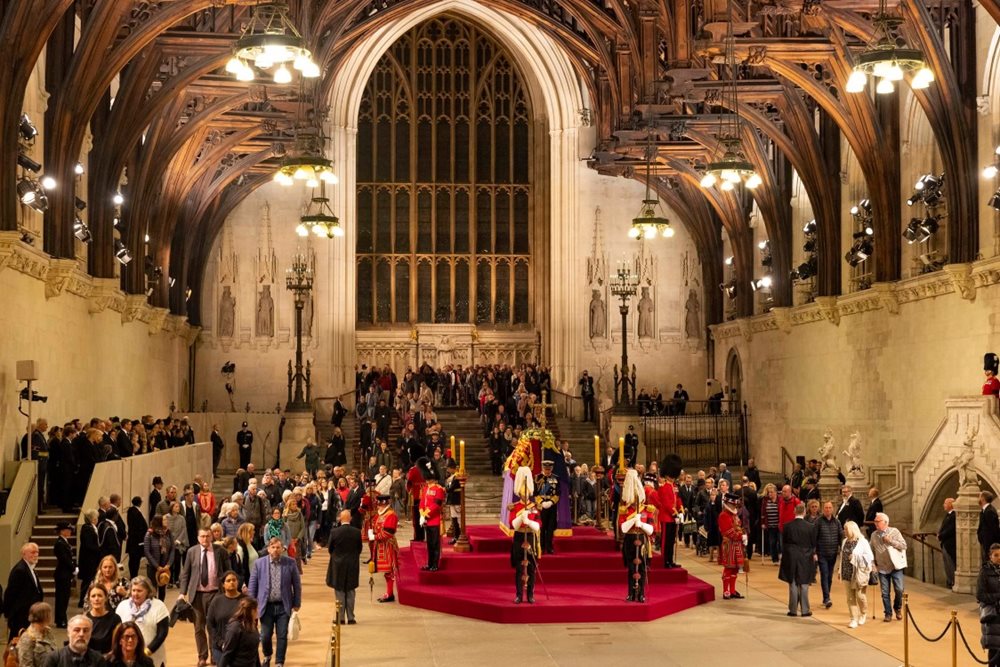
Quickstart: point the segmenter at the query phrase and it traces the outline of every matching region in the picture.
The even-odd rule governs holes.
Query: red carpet
[[[502,623],[573,623],[649,621],[714,600],[714,587],[689,575],[685,569],[662,569],[662,557],[654,554],[645,603],[625,602],[627,574],[613,539],[589,528],[575,528],[573,537],[556,537],[555,542],[556,555],[542,556],[535,588],[535,604],[514,604],[514,572],[509,563],[510,540],[495,526],[469,526],[469,535],[473,553],[457,554],[445,545],[439,572],[422,572],[419,568],[426,563],[426,547],[422,542],[402,549],[397,597],[401,604],[455,615]]]

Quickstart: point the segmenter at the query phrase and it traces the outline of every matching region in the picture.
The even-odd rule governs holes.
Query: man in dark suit
[[[280,539],[275,537],[268,542],[266,556],[262,554],[256,561],[250,578],[249,595],[257,601],[260,623],[261,647],[264,655],[263,666],[270,667],[272,655],[272,634],[277,634],[276,665],[280,667],[284,664],[286,651],[288,622],[292,612],[297,612],[301,605],[301,580],[294,560],[283,554],[283,546]],[[279,584],[277,590],[271,585],[272,573]],[[272,572],[277,568],[279,572]]]
[[[139,574],[139,564],[144,554],[144,542],[148,529],[148,523],[141,510],[142,500],[138,495],[132,498],[131,505],[127,511],[127,529],[126,552],[128,556],[128,565],[131,579]]]
[[[329,560],[326,582],[327,586],[333,588],[339,605],[340,623],[356,624],[354,611],[356,590],[359,584],[360,555],[362,550],[361,530],[350,524],[351,516],[349,511],[343,509],[339,516],[340,525],[331,530],[329,540],[330,562]]]
[[[639,440],[638,436],[635,432],[633,425],[629,425],[628,431],[624,437],[624,453],[628,467],[632,467],[635,465],[638,452]]]
[[[161,491],[163,487],[163,479],[159,476],[154,476],[151,483],[153,487],[149,494],[148,515],[148,519],[152,519],[152,517],[158,513],[157,510],[158,506],[162,500],[162,496]]]
[[[55,606],[54,613],[56,626],[60,628],[66,628],[68,620],[67,611],[73,580],[77,567],[75,550],[70,541],[73,531],[73,525],[67,521],[60,521],[56,528],[58,536],[54,544],[54,551],[56,562],[54,577],[55,583]]]
[[[866,512],[864,520],[865,527],[869,538],[875,530],[874,521],[876,514],[883,512],[883,505],[879,497],[879,490],[875,487],[871,487],[868,494],[870,500],[870,504]]]
[[[789,588],[788,616],[796,616],[800,605],[802,617],[812,616],[808,600],[809,587],[815,578],[817,557],[817,526],[804,520],[806,505],[803,503],[795,506],[795,518],[784,525],[782,532],[782,557],[779,569],[779,579],[787,583]]]
[[[225,447],[224,439],[219,432],[217,424],[213,424],[210,439],[212,444],[213,460],[213,477],[216,476],[221,457]]]
[[[842,502],[837,511],[837,517],[842,527],[849,521],[854,521],[860,529],[864,525],[865,517],[865,512],[859,500],[853,496],[853,489],[848,485],[844,485],[841,490]]]
[[[240,468],[246,469],[251,460],[252,451],[252,447],[254,436],[252,430],[250,430],[246,421],[242,422],[242,428],[237,435],[237,441],[239,452]]]
[[[949,589],[953,587],[956,564],[956,551],[957,547],[956,536],[956,516],[954,510],[954,498],[945,498],[944,505],[945,515],[939,528],[937,536],[942,549],[946,580],[946,584]]]
[[[988,491],[981,491],[979,498],[979,503],[981,510],[977,531],[977,536],[982,552],[982,560],[985,564],[989,559],[989,551],[991,544],[1000,543],[1000,518],[996,509],[992,504],[995,495]]]
[[[361,509],[361,502],[364,495],[364,491],[356,478],[352,476],[349,480],[350,487],[347,498],[344,504],[345,509],[351,512],[351,517],[350,523],[360,530],[363,520],[363,515]]]
[[[117,434],[115,441],[115,451],[120,459],[130,457],[133,453],[133,447],[131,441],[132,422],[127,419],[121,422],[121,427]]]
[[[184,599],[190,603],[194,611],[194,628],[198,657],[198,667],[205,667],[208,661],[210,644],[208,640],[206,619],[209,605],[220,589],[224,573],[229,569],[228,555],[224,547],[212,544],[212,535],[210,529],[200,529],[197,536],[198,545],[190,547],[185,556],[179,584],[181,593],[178,599]]]
[[[584,413],[583,420],[587,422],[591,422],[595,421],[594,402],[595,395],[593,378],[589,376],[588,370],[584,370],[578,383],[580,390]]]
[[[20,631],[28,627],[28,613],[30,608],[34,603],[43,601],[44,596],[42,588],[34,569],[39,559],[39,548],[37,544],[29,542],[21,547],[21,559],[14,565],[9,574],[7,588],[4,595],[3,605],[4,613],[7,619],[9,631],[9,640],[17,637]]]

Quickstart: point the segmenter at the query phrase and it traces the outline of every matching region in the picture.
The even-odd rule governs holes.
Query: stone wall
[[[0,233],[0,309],[8,316],[0,334],[0,439],[3,461],[14,458],[15,446],[26,426],[25,418],[17,412],[19,391],[24,385],[16,381],[16,361],[37,360],[40,377],[33,388],[49,402],[33,404],[33,417],[47,417],[51,426],[75,417],[88,420],[92,417],[166,415],[172,402],[182,407],[187,397],[186,373],[188,345],[196,333],[184,319],[168,315],[166,310],[148,307],[144,296],[128,297],[118,289],[117,280],[103,281],[87,277],[74,260],[53,260],[38,250],[20,243],[16,233]]]

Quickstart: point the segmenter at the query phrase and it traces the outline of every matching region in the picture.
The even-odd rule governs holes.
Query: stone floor
[[[876,613],[873,621],[855,630],[848,629],[844,594],[835,581],[832,609],[822,609],[819,586],[813,586],[812,599],[815,615],[811,618],[786,617],[787,587],[777,580],[777,567],[754,560],[747,600],[722,601],[718,567],[682,548],[678,560],[695,575],[717,586],[718,601],[649,623],[521,626],[498,625],[374,601],[385,591],[381,576],[376,577],[374,594],[369,593],[367,572],[362,573],[357,605],[358,625],[342,627],[342,663],[348,666],[477,666],[508,665],[515,654],[519,663],[540,666],[604,666],[630,660],[674,667],[704,667],[707,657],[721,651],[744,667],[842,666],[895,667],[903,663],[902,622],[882,623],[879,599],[873,599]],[[303,636],[289,647],[286,667],[328,666],[333,599],[332,592],[325,585],[327,554],[322,550],[304,570]],[[906,581],[915,618],[925,633],[938,635],[944,627],[952,609],[956,609],[970,643],[982,659],[975,600],[910,580]],[[910,664],[919,667],[950,667],[950,635],[932,645],[920,639],[910,627]],[[172,629],[167,640],[169,667],[194,667],[196,660],[191,625],[182,622]],[[958,638],[958,667],[975,666]],[[740,578],[739,591],[747,593],[745,578]],[[405,538],[412,531],[405,523],[400,532]],[[177,593],[171,589],[167,602],[171,605]],[[538,587],[539,604],[544,604],[544,595]]]

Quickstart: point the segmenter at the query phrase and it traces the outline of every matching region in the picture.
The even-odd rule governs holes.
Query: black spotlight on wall
[[[855,267],[867,260],[873,252],[873,238],[863,231],[854,233],[854,242],[851,248],[845,255],[845,259],[851,267]]]
[[[78,216],[74,220],[73,228],[74,236],[80,241],[84,243],[90,243],[92,240],[92,235],[87,224]]]
[[[43,188],[37,180],[26,177],[22,177],[18,182],[16,186],[16,190],[19,201],[24,205],[28,206],[39,212],[44,212],[48,207],[48,200]]]
[[[736,281],[729,281],[729,282],[720,284],[719,287],[728,298],[731,299],[735,298],[737,291]]]
[[[19,133],[22,139],[26,142],[30,142],[34,140],[38,133],[37,129],[27,114],[22,114],[18,127]]]
[[[988,203],[989,206],[994,209],[1000,211],[1000,190],[997,190],[991,197]]]
[[[115,239],[114,245],[115,249],[115,256],[118,262],[124,266],[132,261],[132,256],[129,250],[128,250],[120,239]]]
[[[19,152],[17,158],[18,165],[24,169],[33,173],[38,173],[41,169],[42,165],[24,154]]]
[[[82,211],[86,209],[87,203],[79,197],[75,197],[75,201],[74,203],[75,207],[78,211]]]
[[[807,280],[817,275],[817,259],[815,255],[809,257],[797,267],[790,272],[791,278],[794,280]]]

